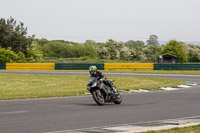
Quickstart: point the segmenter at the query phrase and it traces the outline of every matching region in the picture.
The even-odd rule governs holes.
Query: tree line
[[[177,56],[179,63],[194,62],[200,62],[200,45],[187,44],[173,40],[169,41],[167,44],[161,46],[158,42],[158,37],[155,35],[151,35],[147,41],[146,46],[143,41],[139,41],[130,40],[126,42],[121,42],[110,39],[107,42],[103,43],[96,42],[92,40],[87,40],[83,43],[71,42],[63,40],[48,40],[44,38],[38,39],[33,36],[27,36],[27,29],[22,22],[17,23],[17,22],[14,18],[10,17],[9,19],[0,18],[0,62],[31,62],[45,60],[45,58],[83,58],[88,59],[117,60],[121,60],[135,62],[156,62],[159,55],[167,54],[171,54]]]

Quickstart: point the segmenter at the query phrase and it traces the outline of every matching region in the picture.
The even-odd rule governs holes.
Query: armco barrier
[[[104,63],[56,63],[55,66],[55,70],[89,70],[89,67],[93,65],[95,65],[96,66],[98,70],[104,70]]]
[[[153,70],[153,63],[105,63],[104,65],[104,69],[107,70]]]
[[[55,63],[6,63],[6,70],[54,70],[55,68]]]
[[[6,64],[4,63],[0,63],[0,69],[6,69]]]
[[[154,64],[154,70],[200,70],[200,63],[186,63],[184,64],[180,63],[176,63],[178,64]]]

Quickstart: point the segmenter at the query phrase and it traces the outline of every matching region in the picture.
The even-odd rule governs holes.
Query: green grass
[[[142,70],[144,71],[140,70],[141,71],[137,70],[135,71],[133,70],[99,70],[105,73],[142,73],[157,74],[175,74],[190,75],[200,75],[200,70],[174,70],[168,71],[170,70]],[[88,70],[42,70],[40,71],[57,72],[88,72]],[[0,70],[3,71],[37,71],[35,70]],[[39,71],[41,70],[36,70]]]
[[[171,71],[167,70],[147,70],[141,71],[137,70],[139,71],[124,70],[113,70],[107,71],[109,70],[104,70],[104,72],[117,73],[143,73],[158,74],[176,74],[191,75],[200,75],[200,70],[178,70],[180,71],[174,70],[169,70]]]
[[[200,75],[200,69],[199,71],[195,70],[181,70],[179,71],[175,70],[177,71],[173,70],[175,71],[171,70],[172,71],[164,70],[139,70],[141,71],[137,70],[135,71],[133,70],[99,70],[105,73],[142,73],[157,74],[177,74],[182,75],[180,74],[187,75]],[[54,72],[88,72],[88,70],[54,70]]]
[[[53,75],[38,75],[18,74],[0,74],[0,100],[17,99],[37,98],[48,97],[55,97],[72,96],[85,95],[86,89],[86,85],[88,82],[89,77],[87,76],[75,76]],[[142,89],[153,89],[161,87],[170,87],[185,83],[184,81],[168,79],[154,78],[131,77],[108,77],[106,78],[115,80],[115,86],[116,84],[118,90]]]
[[[152,131],[144,132],[145,133],[200,133],[200,125],[198,125],[196,126],[187,127],[181,128],[175,128],[167,130],[156,131]]]

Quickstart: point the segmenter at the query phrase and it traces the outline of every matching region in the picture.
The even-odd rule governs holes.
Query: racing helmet
[[[96,66],[90,66],[89,69],[89,73],[92,75],[96,74],[97,68]]]

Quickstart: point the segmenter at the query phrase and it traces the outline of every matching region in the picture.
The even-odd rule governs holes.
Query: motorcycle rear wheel
[[[103,94],[100,95],[102,96],[98,96],[97,91],[98,91],[100,90],[94,90],[96,91],[92,91],[92,95],[95,102],[99,105],[104,105],[105,102]],[[100,93],[101,93],[102,92],[100,92]]]

